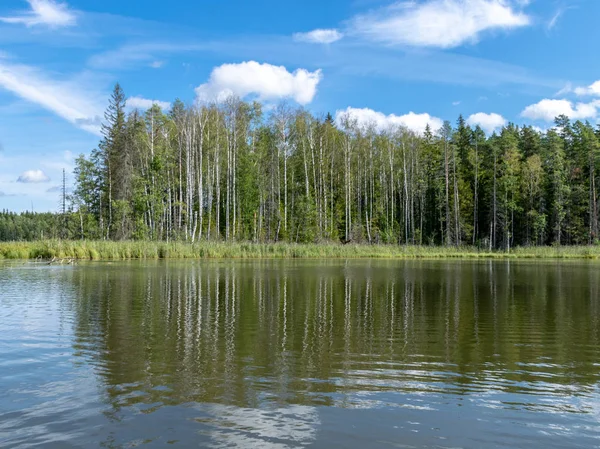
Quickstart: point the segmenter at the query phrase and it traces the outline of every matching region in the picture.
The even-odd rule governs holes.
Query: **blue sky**
[[[217,101],[230,93],[271,104],[285,100],[318,114],[350,112],[361,122],[374,121],[380,128],[399,123],[419,131],[427,124],[438,126],[444,120],[455,122],[459,114],[491,133],[507,122],[526,123],[546,130],[555,115],[563,113],[573,118],[598,122],[600,101],[600,64],[595,43],[600,41],[600,0],[424,0],[416,1],[341,0],[292,2],[232,0],[181,1],[3,0],[0,4],[0,209],[45,211],[58,209],[61,169],[72,170],[74,156],[88,153],[97,145],[99,124],[114,82],[120,82],[129,98],[128,106],[144,108],[155,101],[166,108],[176,97],[191,105],[197,101]]]

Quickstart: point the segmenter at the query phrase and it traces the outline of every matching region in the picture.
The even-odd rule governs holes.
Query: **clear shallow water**
[[[506,447],[600,447],[600,264],[583,262],[339,261],[188,262],[87,264],[60,266],[13,263],[0,266],[0,447],[108,447],[262,447],[271,448],[306,447],[449,447],[487,448]]]

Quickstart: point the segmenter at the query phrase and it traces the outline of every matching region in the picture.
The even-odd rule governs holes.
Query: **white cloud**
[[[562,10],[558,10],[553,16],[550,20],[547,25],[547,29],[550,30],[551,30],[555,27],[558,22],[564,11]]]
[[[447,48],[457,47],[466,43],[478,42],[483,32],[491,30],[506,30],[530,25],[530,17],[516,9],[525,5],[503,0],[427,0],[422,2],[408,1],[401,1],[367,14],[357,16],[349,22],[351,32],[370,40],[387,44]]]
[[[130,108],[135,109],[139,109],[146,110],[151,108],[155,104],[159,106],[163,110],[167,110],[170,108],[171,104],[168,102],[156,100],[147,99],[139,96],[135,96],[127,99],[126,105]]]
[[[340,110],[336,111],[335,118],[336,123],[340,125],[345,117],[356,121],[357,125],[364,127],[373,125],[379,131],[384,131],[396,127],[405,127],[418,133],[423,133],[428,124],[433,132],[442,127],[443,121],[426,113],[417,114],[413,112],[404,115],[398,116],[394,114],[386,115],[368,108],[355,108],[349,107],[344,110]]]
[[[461,101],[456,101],[452,102],[453,107],[454,106],[457,106],[461,104]]]
[[[0,17],[1,22],[17,24],[23,24],[29,27],[40,25],[46,26],[50,28],[57,28],[75,25],[76,21],[76,17],[72,11],[70,11],[67,4],[53,0],[27,0],[32,10],[24,12],[20,15],[9,17]]]
[[[316,29],[310,32],[300,33],[296,33],[293,35],[293,39],[300,42],[314,43],[325,44],[330,44],[338,41],[343,38],[343,34],[336,29]]]
[[[568,6],[564,7],[559,8],[548,22],[547,25],[547,30],[550,31],[555,28],[558,22],[561,18],[568,10],[577,8],[574,6]]]
[[[50,182],[51,179],[41,170],[27,170],[18,177],[17,182],[24,183],[43,183]]]
[[[562,88],[553,95],[556,96],[561,96],[569,94],[573,92],[574,91],[573,86],[571,82],[567,82],[563,88]]]
[[[535,131],[541,134],[545,134],[548,130],[552,129],[552,127],[548,128],[544,128],[537,126],[532,126],[531,128]]]
[[[235,95],[243,98],[250,95],[255,95],[260,100],[272,100],[290,98],[303,105],[311,102],[316,94],[317,87],[322,77],[321,69],[311,72],[304,69],[298,69],[291,73],[283,66],[276,66],[266,63],[262,64],[254,61],[249,61],[236,64],[225,64],[213,69],[208,82],[197,87],[195,91],[199,101],[220,101],[231,95]]]
[[[574,103],[570,101],[562,99],[544,99],[539,102],[525,108],[520,116],[534,120],[541,120],[551,122],[559,115],[565,115],[575,120],[580,119],[587,119],[596,117],[597,113],[597,108],[600,107],[600,101],[596,101],[589,103]]]
[[[573,90],[576,95],[581,96],[600,96],[600,80],[599,80],[586,87],[578,87]]]
[[[6,204],[16,211],[20,210],[31,209],[31,201],[37,211],[56,211],[56,193],[48,193],[47,189],[59,184],[62,179],[62,170],[66,169],[67,188],[71,187],[73,182],[72,171],[74,167],[73,155],[78,155],[92,148],[97,142],[96,137],[83,135],[79,138],[70,137],[67,143],[59,139],[49,140],[40,148],[27,148],[27,144],[21,145],[14,143],[9,151],[0,154],[0,190],[7,195],[6,201],[12,201]],[[44,183],[22,182],[15,182],[19,176],[24,176],[24,172],[35,171],[41,170],[52,181]],[[22,199],[17,201],[17,196]]]
[[[88,59],[88,66],[102,70],[111,69],[125,69],[140,66],[138,65],[148,66],[155,68],[164,65],[164,58],[172,54],[178,54],[210,50],[215,50],[215,44],[181,43],[176,44],[163,42],[151,42],[142,44],[129,44],[113,49],[93,55]]]
[[[77,82],[52,80],[35,68],[23,65],[10,64],[0,61],[0,87],[9,91],[24,99],[37,104],[85,130],[99,135],[102,109],[99,98],[92,98],[88,86],[80,86]]]
[[[506,125],[507,121],[504,117],[496,113],[491,113],[489,114],[480,112],[472,115],[467,118],[467,123],[472,126],[476,126],[479,125],[486,133],[491,134],[496,130]]]

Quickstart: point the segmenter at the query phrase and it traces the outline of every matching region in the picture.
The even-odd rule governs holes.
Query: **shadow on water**
[[[128,447],[143,444],[159,448],[168,443],[189,446],[333,447],[399,447],[495,447],[499,446],[588,447],[599,444],[600,395],[599,264],[582,262],[550,263],[499,261],[260,261],[176,262],[95,264],[37,270],[14,268],[0,272],[0,282],[9,294],[0,300],[3,332],[20,329],[13,337],[0,339],[0,352],[13,359],[0,363],[0,370],[12,365],[11,376],[0,375],[0,387],[7,387],[0,404],[13,399],[25,406],[0,413],[0,438],[9,446],[31,441],[50,447],[59,440],[67,447]],[[31,369],[14,349],[39,333],[22,329],[32,311],[52,319],[36,347],[39,370],[48,369],[48,376],[17,378]],[[31,285],[27,294],[16,286]]]

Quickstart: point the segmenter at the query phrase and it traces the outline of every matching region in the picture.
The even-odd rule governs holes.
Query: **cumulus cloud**
[[[480,126],[486,133],[491,134],[496,130],[506,125],[507,121],[504,117],[496,113],[484,113],[480,112],[471,115],[466,120],[469,125],[474,126]]]
[[[433,132],[442,127],[443,121],[426,113],[417,114],[413,112],[399,116],[394,114],[386,115],[380,112],[367,108],[355,108],[349,107],[344,110],[337,110],[335,116],[335,120],[339,127],[342,123],[344,118],[348,118],[352,121],[356,121],[357,125],[362,127],[373,126],[379,131],[383,131],[391,129],[395,127],[404,127],[409,129],[418,133],[423,133],[428,124]]]
[[[298,103],[304,105],[310,103],[313,99],[322,76],[321,70],[310,72],[304,69],[298,69],[291,73],[283,66],[277,66],[266,63],[260,63],[252,61],[235,64],[225,64],[213,69],[208,81],[195,89],[196,94],[199,101],[221,101],[230,96],[235,95],[243,98],[251,95],[255,96],[260,100],[275,100],[287,98],[292,98]]]
[[[150,63],[150,67],[153,68],[157,69],[163,67],[165,63],[164,62],[164,61],[159,60],[155,60]]]
[[[51,28],[57,28],[75,25],[76,21],[76,17],[74,13],[70,11],[67,4],[53,0],[27,0],[31,9],[18,15],[10,17],[0,17],[1,22],[16,24],[22,24],[28,27],[42,25]]]
[[[100,100],[91,96],[89,88],[76,81],[71,80],[63,81],[58,81],[50,78],[38,69],[24,65],[10,64],[0,60],[0,87],[5,89],[24,99],[37,104],[85,130],[100,135],[99,118],[102,113],[102,108]]]
[[[27,170],[18,177],[17,182],[24,183],[43,183],[50,182],[51,179],[41,170]]]
[[[527,106],[522,112],[520,116],[534,120],[541,120],[551,122],[559,115],[565,115],[573,119],[588,119],[596,117],[597,113],[597,108],[600,107],[600,101],[596,101],[589,103],[574,103],[568,100],[562,99],[544,99],[537,103],[529,106]]]
[[[600,96],[600,80],[599,80],[586,87],[578,87],[574,89],[575,94],[581,96]]]
[[[478,41],[484,32],[494,30],[507,30],[526,26],[530,24],[530,18],[519,9],[525,4],[508,0],[427,0],[422,2],[408,1],[401,1],[366,14],[357,16],[348,23],[352,33],[373,41],[396,45],[405,45],[423,47],[451,48]]]
[[[167,110],[170,108],[171,104],[168,102],[156,100],[147,99],[140,96],[135,96],[127,99],[126,105],[130,108],[146,110],[151,108],[155,104],[159,106],[163,110]]]
[[[301,33],[295,33],[292,38],[296,41],[302,42],[324,44],[330,44],[338,41],[343,38],[343,34],[336,29],[316,29],[309,32]]]

